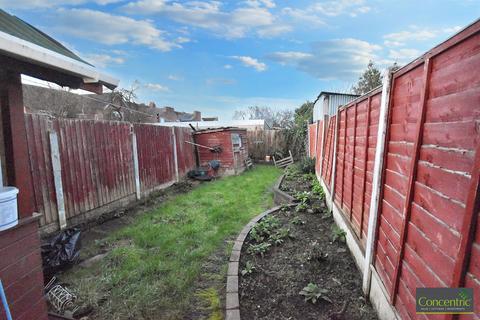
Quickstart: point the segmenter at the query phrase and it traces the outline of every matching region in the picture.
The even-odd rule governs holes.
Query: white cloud
[[[407,30],[391,33],[384,35],[383,38],[385,39],[384,44],[389,47],[397,47],[406,45],[409,42],[420,42],[437,38],[437,37],[449,35],[459,31],[462,28],[458,26],[443,28],[436,29],[424,27],[423,28],[415,25],[410,25]]]
[[[164,92],[169,92],[170,90],[169,88],[163,85],[156,83],[148,83],[143,86],[148,89],[153,91]]]
[[[326,24],[322,17],[316,13],[311,10],[307,9],[300,9],[296,8],[287,7],[283,9],[282,8],[282,13],[287,16],[297,21],[307,24],[311,26],[322,26],[326,25]]]
[[[266,64],[261,62],[254,58],[247,56],[231,56],[231,58],[238,60],[245,66],[247,67],[251,67],[260,72],[262,72],[266,70],[267,69],[267,65]]]
[[[206,84],[211,86],[218,85],[232,85],[236,84],[236,80],[235,79],[225,78],[209,78],[205,80]]]
[[[351,80],[359,75],[366,66],[370,60],[377,61],[381,61],[379,55],[382,49],[379,45],[372,44],[358,39],[347,38],[345,39],[337,39],[313,43],[309,52],[288,51],[280,52],[274,52],[267,57],[283,65],[289,65],[294,67],[301,71],[320,79],[328,79]]]
[[[313,54],[309,53],[294,51],[287,51],[285,52],[276,52],[270,55],[270,57],[282,64],[285,65],[289,64],[292,62],[304,60],[313,57]]]
[[[179,81],[183,80],[183,77],[182,77],[178,75],[171,74],[166,77],[170,80],[175,81]]]
[[[334,17],[342,15],[349,15],[353,17],[357,16],[359,14],[364,14],[370,11],[370,7],[366,5],[364,0],[337,0],[333,1],[319,2],[312,5],[311,10],[327,16],[332,16]]]
[[[228,64],[225,64],[223,67],[226,69],[232,69],[232,65]]]
[[[422,52],[416,49],[402,48],[401,49],[395,50],[389,50],[389,58],[393,60],[401,63],[405,63],[414,59],[420,56]]]
[[[355,17],[361,14],[366,14],[372,9],[366,5],[366,0],[336,0],[332,1],[317,2],[304,8],[298,8],[286,7],[282,9],[282,14],[299,22],[307,24],[310,26],[321,26],[326,25],[325,18],[346,15],[353,17]]]
[[[142,45],[162,51],[169,51],[175,48],[181,48],[180,44],[174,40],[170,40],[166,39],[166,33],[158,28],[149,20],[136,20],[128,17],[109,14],[104,12],[87,9],[60,9],[56,11],[56,28],[57,32],[63,33],[109,45],[117,45],[131,43],[138,45]]]
[[[86,55],[81,55],[89,62],[90,62],[97,67],[104,68],[108,65],[113,64],[122,64],[126,61],[124,57],[115,56],[107,54],[84,54]]]
[[[276,6],[275,2],[272,0],[246,0],[245,3],[247,5],[253,7],[259,7],[264,6],[268,8],[275,8]]]
[[[16,9],[23,9],[46,8],[52,8],[60,6],[74,6],[83,4],[88,3],[95,3],[99,5],[105,5],[120,2],[124,0],[18,0],[14,1],[10,0],[0,0],[0,6],[5,9],[5,8]]]
[[[244,4],[229,11],[223,10],[221,1],[188,1],[176,2],[168,0],[141,0],[127,4],[122,8],[130,13],[161,16],[182,24],[211,31],[218,36],[231,39],[238,38],[242,38],[252,33],[262,36],[277,35],[290,31],[288,27],[278,28],[272,28],[279,23],[276,18],[269,10],[274,7],[275,3],[269,0],[247,1],[242,3]]]
[[[288,25],[287,25],[277,24],[279,25],[275,25],[267,26],[263,28],[258,30],[257,33],[260,37],[267,38],[275,37],[288,32],[292,31],[292,27]]]

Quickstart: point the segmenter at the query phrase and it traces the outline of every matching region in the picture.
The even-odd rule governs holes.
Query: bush
[[[315,158],[305,157],[304,157],[300,160],[299,164],[299,168],[302,173],[307,174],[315,173]]]

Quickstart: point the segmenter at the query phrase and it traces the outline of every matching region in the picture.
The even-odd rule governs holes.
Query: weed
[[[301,220],[299,216],[295,216],[292,220],[292,222],[291,220],[292,224],[297,225],[302,225],[306,223],[302,220]]]
[[[331,219],[333,216],[332,212],[328,210],[324,211],[324,212],[322,216],[322,219],[327,220],[327,219]]]
[[[249,261],[247,261],[245,265],[245,268],[241,270],[242,277],[243,276],[244,276],[252,274],[255,269],[255,266]]]
[[[336,225],[332,225],[332,242],[336,242],[337,240],[342,242],[346,242],[346,232],[342,229]]]
[[[300,203],[296,206],[295,211],[295,212],[300,213],[300,212],[304,212],[306,211],[308,207],[307,204],[301,203]]]
[[[330,298],[326,295],[328,292],[328,290],[320,288],[315,284],[311,283],[310,283],[300,291],[299,294],[304,296],[305,298],[305,302],[310,301],[314,304],[320,299],[322,299],[331,303],[333,303]]]
[[[301,203],[304,204],[308,204],[310,202],[310,198],[311,196],[310,192],[304,191],[302,192],[297,192],[295,195],[295,199]]]
[[[318,181],[315,176],[312,186],[312,192],[317,195],[319,196],[319,198],[323,200],[325,196],[324,193],[323,189]]]
[[[270,239],[273,243],[275,245],[279,245],[283,243],[285,238],[291,237],[290,233],[290,229],[286,228],[280,228],[280,229],[276,231],[273,235],[271,235]]]
[[[284,213],[289,211],[290,207],[288,204],[282,204],[280,210],[281,212],[285,212]]]
[[[324,253],[322,250],[321,246],[319,245],[317,241],[313,241],[307,251],[307,260],[312,261],[317,261],[321,262],[327,260],[328,256],[328,253]]]
[[[200,291],[196,293],[196,296],[203,300],[203,301],[207,306],[205,309],[209,311],[210,313],[208,320],[219,320],[223,319],[223,315],[221,309],[221,304],[218,292],[215,288],[207,288],[209,289],[200,290]]]
[[[255,244],[250,244],[250,245],[247,250],[248,253],[253,254],[260,254],[263,259],[265,253],[268,251],[271,246],[271,244],[267,242],[261,242],[263,243]]]
[[[270,237],[273,233],[275,229],[279,226],[280,222],[279,219],[273,216],[268,216],[259,222],[254,226],[250,232],[250,234],[251,238],[256,241],[254,242],[260,243],[264,241]]]
[[[305,157],[303,157],[298,164],[300,171],[305,174],[314,173],[315,171],[315,158]]]

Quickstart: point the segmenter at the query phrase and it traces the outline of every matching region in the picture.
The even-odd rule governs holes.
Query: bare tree
[[[234,114],[233,119],[238,120],[265,120],[270,126],[275,127],[282,128],[286,128],[292,124],[293,118],[293,111],[287,109],[274,111],[272,108],[267,107],[251,106],[244,110],[237,110]]]

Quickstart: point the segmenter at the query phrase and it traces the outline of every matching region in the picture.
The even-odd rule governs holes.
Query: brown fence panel
[[[315,170],[318,177],[322,174],[320,172],[322,152],[323,145],[322,145],[324,126],[324,121],[318,121],[317,124],[317,134],[315,138],[316,140],[316,151],[315,158],[316,156]]]
[[[40,225],[44,225],[57,224],[58,219],[56,198],[52,168],[48,130],[49,122],[48,117],[31,114],[25,114],[25,120],[27,135],[27,139],[33,182],[35,208],[36,212],[41,213]]]
[[[322,176],[327,185],[328,188],[330,188],[331,177],[332,175],[333,157],[334,147],[335,132],[336,120],[336,116],[332,116],[329,120],[328,125],[324,149],[325,147],[322,169]]]
[[[62,180],[67,218],[71,218],[85,212],[98,208],[134,193],[132,142],[130,124],[126,123],[86,120],[63,120],[55,120],[54,126],[59,138],[59,146],[62,169]]]
[[[140,182],[142,192],[148,191],[160,186],[175,181],[175,174],[173,148],[173,140],[172,129],[168,127],[144,124],[135,124],[134,127],[137,139],[138,157],[139,164]]]
[[[186,142],[187,141],[193,143],[193,139],[192,130],[188,128],[179,127],[175,127],[175,131],[177,154],[179,175],[182,176],[186,175],[187,172],[195,168],[196,165],[195,160],[195,150],[193,145]]]
[[[308,125],[308,130],[309,154],[310,157],[313,158],[315,157],[316,141],[317,143],[316,137],[317,131],[316,133],[317,127],[317,123],[313,123]]]
[[[404,319],[415,319],[415,288],[420,287],[455,287],[460,285],[464,278],[462,267],[471,255],[466,282],[478,289],[478,247],[468,239],[474,218],[479,214],[469,202],[475,202],[476,196],[468,198],[468,194],[478,194],[478,175],[472,182],[472,174],[479,164],[473,161],[480,142],[480,107],[480,73],[472,71],[480,69],[479,24],[474,32],[465,31],[433,50],[421,59],[394,75],[391,97],[388,146],[386,150],[384,178],[375,266],[397,310]],[[467,251],[471,246],[472,252]]]
[[[285,141],[284,134],[281,130],[247,130],[247,136],[249,155],[252,159],[257,160],[265,160],[265,156],[269,156],[274,155],[278,152],[282,152],[286,149],[286,145]]]
[[[363,246],[366,242],[369,210],[369,203],[371,196],[371,188],[373,172],[373,165],[378,125],[379,109],[381,92],[377,90],[356,100],[339,111],[340,118],[337,141],[337,154],[334,198],[335,202]]]

